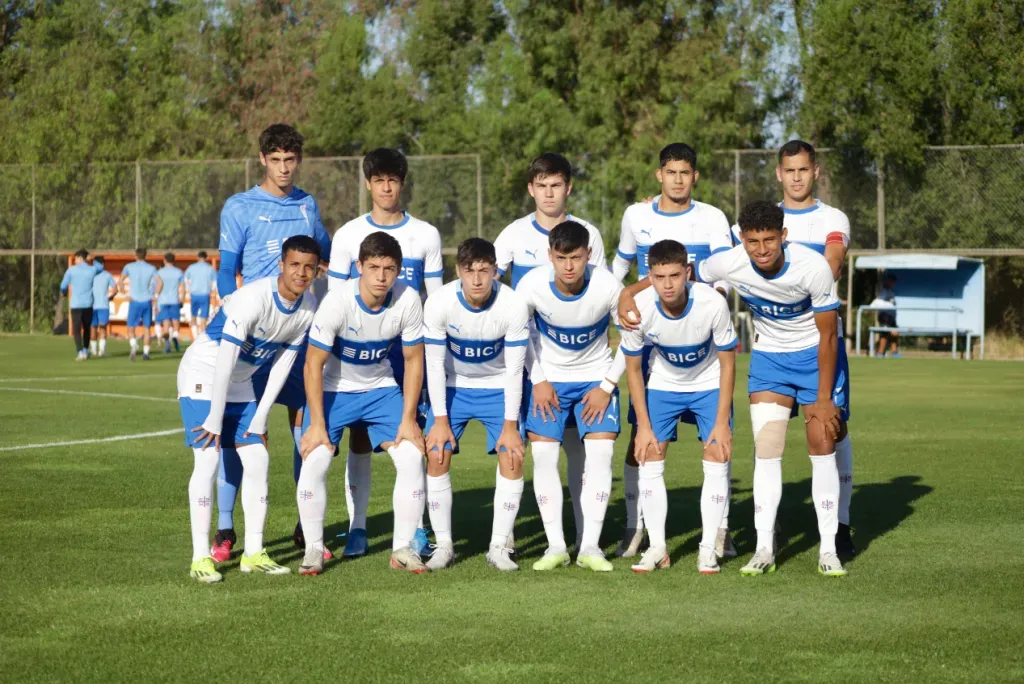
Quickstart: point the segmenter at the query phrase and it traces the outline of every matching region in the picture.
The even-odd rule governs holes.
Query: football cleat
[[[404,547],[394,550],[390,558],[390,567],[397,570],[402,570],[410,573],[417,574],[427,573],[429,569],[423,562],[419,554],[418,554],[409,547]]]
[[[759,548],[751,559],[739,572],[745,576],[752,576],[775,572],[776,566],[773,552],[766,548]]]
[[[850,525],[839,523],[835,539],[837,555],[842,558],[851,558],[856,555],[856,549],[852,539]]]
[[[699,548],[697,565],[699,573],[705,575],[720,574],[720,567],[718,563],[718,555],[715,549],[702,547]]]
[[[190,573],[190,577],[195,580],[202,583],[213,583],[222,581],[223,577],[215,568],[213,561],[210,557],[205,557],[191,563]]]
[[[829,552],[819,556],[818,572],[823,575],[833,577],[842,577],[848,574],[847,570],[843,567],[838,557],[835,553]]]
[[[486,556],[487,563],[498,570],[504,572],[519,571],[519,566],[511,558],[513,550],[507,547],[495,546],[491,546]]]
[[[368,543],[366,530],[357,528],[350,531],[347,537],[345,547],[342,556],[345,558],[354,558],[366,555],[368,551]]]
[[[427,561],[426,566],[431,571],[446,569],[454,565],[455,555],[452,543],[432,545],[433,550],[429,561]]]
[[[631,566],[632,571],[636,573],[649,573],[659,569],[670,568],[671,562],[665,546],[648,548],[641,557],[639,562]]]
[[[532,564],[532,569],[536,571],[545,571],[552,570],[559,567],[564,567],[568,565],[570,561],[569,555],[565,549],[557,549],[553,550],[549,548],[541,558]]]
[[[237,543],[237,538],[233,529],[228,528],[220,530],[215,534],[214,543],[211,549],[210,555],[215,562],[220,563],[227,561],[230,557],[232,546]]]
[[[241,559],[239,569],[244,573],[249,573],[253,572],[274,575],[290,574],[290,568],[281,565],[272,560],[265,549],[249,556],[243,555]]]
[[[299,575],[315,576],[321,574],[324,568],[324,562],[325,548],[320,548],[314,547],[306,551],[302,563],[299,568]]]
[[[616,556],[626,558],[631,558],[637,555],[644,539],[645,531],[641,526],[640,528],[625,528],[623,537],[615,552]]]
[[[604,553],[598,548],[583,548],[577,557],[576,565],[597,572],[611,572],[614,568],[611,562],[606,559]]]
[[[737,551],[733,540],[728,530],[724,528],[720,528],[717,533],[715,544],[715,553],[720,558],[733,558],[737,556]]]

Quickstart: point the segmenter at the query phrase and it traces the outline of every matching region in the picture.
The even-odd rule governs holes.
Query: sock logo
[[[358,486],[352,483],[349,487],[350,492],[354,494],[358,491]]]
[[[200,497],[197,501],[198,505],[202,507],[208,507],[211,505],[211,501],[210,497]]]
[[[435,511],[439,509],[441,505],[440,502],[436,501],[430,501],[427,505],[430,510]]]
[[[609,492],[598,492],[595,497],[597,501],[602,503],[607,502],[610,497]]]
[[[727,499],[724,495],[713,494],[709,497],[711,501],[716,504],[721,504]]]
[[[755,511],[755,513],[761,513],[762,511],[762,506],[760,505],[755,505],[754,509]]]
[[[299,493],[299,498],[307,501],[313,499],[314,493],[310,490],[301,490]]]
[[[820,505],[821,509],[827,511],[831,511],[835,506],[834,501],[830,500],[821,500]]]
[[[261,501],[260,499],[261,504],[268,504],[269,502],[269,496],[268,496],[261,497]]]
[[[626,495],[626,499],[629,501],[634,501],[638,497],[634,494],[630,492],[629,491]]]
[[[839,476],[840,483],[844,484],[848,484],[852,482],[853,478],[852,474],[844,474]]]
[[[417,500],[425,498],[425,491],[422,489],[416,489],[418,490],[413,490],[412,494],[413,498]]]
[[[539,506],[543,506],[549,503],[549,497],[548,497],[544,495],[539,495],[536,497]]]
[[[641,495],[645,498],[652,497],[653,495],[653,490],[649,489],[646,489],[641,491]]]
[[[513,502],[503,502],[503,509],[510,512],[517,510],[517,505]]]

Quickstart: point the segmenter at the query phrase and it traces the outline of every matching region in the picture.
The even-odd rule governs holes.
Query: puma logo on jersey
[[[269,223],[273,223],[271,217],[268,217],[260,215],[258,218],[259,221],[264,221]]]
[[[650,332],[646,334],[652,341],[657,342],[658,342],[659,338],[659,334],[654,332]]]
[[[457,326],[453,324],[449,324],[449,327],[453,330],[458,333],[461,333],[461,326]]]
[[[347,330],[352,332],[357,335],[361,332],[361,328],[357,328],[350,326],[348,326]]]
[[[643,235],[647,235],[650,239],[651,233],[649,229],[642,229],[638,232]]]
[[[536,259],[536,250],[524,250],[525,254],[526,254]]]
[[[537,311],[537,314],[544,318],[551,320],[551,314],[546,312],[541,311]]]
[[[266,333],[266,330],[262,327],[258,327],[258,331],[264,333]]]

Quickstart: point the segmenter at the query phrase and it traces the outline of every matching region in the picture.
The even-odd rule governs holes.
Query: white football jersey
[[[224,341],[240,345],[241,352],[232,373],[227,398],[228,402],[246,402],[255,400],[250,378],[262,366],[272,363],[278,350],[282,348],[301,349],[316,312],[316,298],[307,290],[300,301],[290,305],[279,297],[276,277],[268,277],[246,284],[227,298],[203,335],[187,349],[180,364],[178,374],[179,397],[211,400],[214,371],[219,345]]]
[[[617,305],[622,286],[610,272],[603,268],[588,266],[587,281],[582,293],[572,296],[567,296],[558,291],[554,282],[554,268],[549,265],[531,271],[522,278],[516,291],[523,296],[529,313],[533,318],[537,334],[535,345],[538,361],[547,380],[554,382],[591,382],[603,380],[612,360],[612,355],[608,340],[608,326],[612,321],[617,325]]]
[[[699,283],[688,283],[689,298],[683,313],[678,317],[671,317],[662,308],[656,291],[651,287],[641,292],[636,298],[636,304],[641,316],[641,327],[635,331],[623,331],[620,348],[623,353],[634,356],[641,355],[646,342],[654,347],[650,361],[650,373],[647,385],[649,389],[676,392],[693,392],[720,389],[720,364],[716,352],[734,349],[738,342],[733,328],[727,303],[724,298],[712,287]]]
[[[341,282],[359,276],[356,264],[361,243],[369,235],[375,232],[385,232],[393,236],[400,244],[403,258],[398,280],[410,286],[418,292],[422,289],[426,278],[441,278],[443,274],[441,236],[435,227],[406,213],[401,223],[389,226],[380,225],[373,222],[370,214],[365,214],[346,223],[336,231],[332,243],[328,275],[329,286],[334,287]]]
[[[358,279],[344,282],[329,291],[325,297],[312,323],[309,334],[310,344],[331,353],[324,370],[324,390],[334,392],[360,392],[396,385],[388,355],[390,348],[399,341],[403,346],[413,346],[422,343],[423,310],[419,293],[412,287],[396,282],[381,308],[375,311],[369,308],[359,296]]]
[[[647,259],[650,247],[657,242],[668,239],[677,241],[685,246],[696,278],[699,264],[712,254],[730,249],[732,244],[728,220],[723,212],[711,205],[693,200],[689,209],[683,212],[667,213],[659,209],[660,194],[652,203],[636,203],[627,208],[623,216],[617,258],[622,260],[616,270],[616,275],[622,277],[628,269],[628,265],[633,259],[637,260],[639,277],[645,277],[649,270]]]
[[[524,275],[536,267],[549,264],[549,232],[540,226],[535,219],[535,214],[530,214],[515,221],[503,229],[494,243],[500,275],[504,275],[511,265],[511,285],[516,288]],[[579,223],[587,228],[590,237],[589,241],[590,255],[589,264],[606,268],[603,239],[599,230],[593,225],[578,217],[568,215],[567,219]]]
[[[824,255],[826,242],[830,239],[841,241],[844,246],[848,247],[850,242],[850,222],[845,213],[817,199],[815,205],[805,209],[788,209],[780,202],[780,206],[784,212],[784,226],[787,230],[787,240],[806,246]]]
[[[509,287],[495,281],[492,296],[481,309],[472,308],[464,298],[460,281],[456,280],[444,286],[428,298],[424,306],[424,341],[428,344],[445,345],[447,349],[445,364],[447,387],[500,389],[504,382],[505,365],[504,350],[505,346],[526,346],[529,342],[528,314],[525,301]]]
[[[781,271],[773,276],[764,276],[752,263],[742,245],[708,258],[700,266],[702,279],[725,280],[736,289],[752,313],[755,332],[754,350],[770,352],[791,352],[813,347],[819,343],[819,334],[814,321],[814,313],[838,309],[840,305],[835,284],[828,262],[814,251],[801,245],[787,243],[784,249],[785,263]]]

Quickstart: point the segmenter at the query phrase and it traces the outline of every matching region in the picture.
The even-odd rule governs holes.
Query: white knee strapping
[[[755,446],[755,457],[763,459],[774,459],[781,458],[784,453],[786,434],[791,413],[791,409],[774,403],[756,403],[750,405],[751,420]]]

